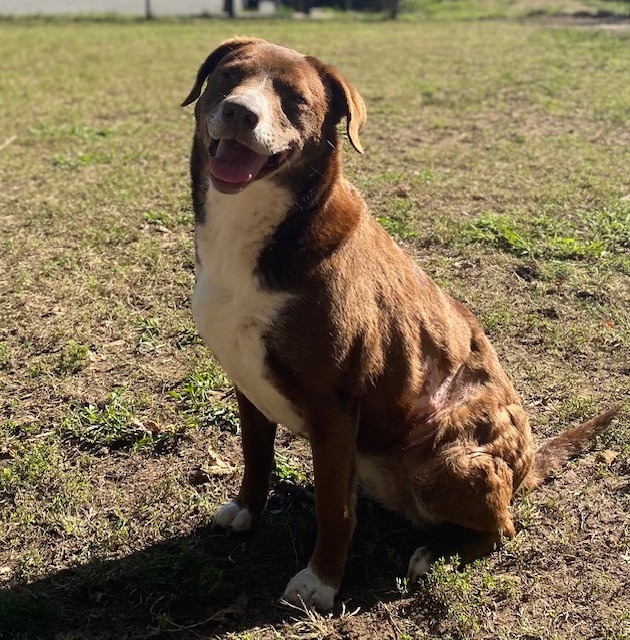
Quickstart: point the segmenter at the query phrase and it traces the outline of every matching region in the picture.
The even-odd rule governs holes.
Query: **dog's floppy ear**
[[[192,103],[198,99],[201,93],[202,87],[206,79],[209,77],[220,62],[226,55],[246,45],[261,41],[255,38],[234,38],[224,42],[210,54],[200,67],[198,71],[195,83],[188,96],[180,105],[184,107]]]
[[[309,61],[317,68],[321,76],[331,93],[333,111],[339,119],[346,116],[347,126],[347,131],[350,142],[357,152],[363,154],[363,149],[358,135],[362,129],[367,117],[365,104],[358,91],[337,72],[333,67],[324,64],[315,58],[308,57]]]

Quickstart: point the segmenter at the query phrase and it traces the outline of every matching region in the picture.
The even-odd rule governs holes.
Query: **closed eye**
[[[242,75],[241,69],[237,65],[231,64],[233,65],[227,65],[220,69],[219,73],[219,77],[220,81],[226,84],[228,83],[232,84],[239,81]]]
[[[309,102],[301,92],[297,91],[294,85],[281,79],[274,79],[273,83],[275,90],[281,99],[283,106],[292,109],[301,108],[308,106]]]
[[[305,97],[300,94],[293,92],[282,94],[281,101],[283,110],[293,122],[296,118],[300,118],[308,109],[309,104]]]
[[[290,94],[287,99],[289,101],[293,103],[293,104],[302,105],[307,105],[309,104],[307,99],[303,96],[299,94]]]

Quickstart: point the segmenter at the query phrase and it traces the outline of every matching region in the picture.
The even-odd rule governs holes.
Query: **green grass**
[[[308,448],[281,430],[278,437],[277,484],[267,516],[250,538],[226,538],[207,529],[214,509],[235,493],[242,468],[236,404],[230,383],[198,338],[187,301],[195,279],[188,166],[192,114],[178,106],[189,90],[198,66],[213,46],[235,32],[260,35],[335,63],[365,97],[369,115],[363,138],[365,156],[345,152],[346,173],[365,195],[376,218],[446,290],[466,302],[481,319],[532,416],[533,428],[540,439],[627,399],[630,352],[630,194],[626,31],[573,28],[572,21],[522,20],[527,13],[625,8],[616,2],[501,3],[429,2],[397,23],[342,17],[319,22],[174,20],[168,21],[11,20],[1,22],[0,194],[0,638],[131,638],[161,632],[184,638],[223,636],[232,638],[319,637],[502,638],[627,638],[627,527],[630,424],[625,414],[597,444],[619,454],[610,465],[588,454],[555,481],[515,505],[519,536],[491,557],[458,573],[440,564],[415,592],[400,580],[418,534],[399,534],[402,524],[363,501],[343,593],[347,613],[334,618],[305,616],[273,606],[287,579],[307,560],[314,539]]]
[[[629,265],[626,254],[630,244],[630,205],[619,206],[616,211],[605,209],[597,211],[581,211],[564,216],[561,221],[551,215],[547,215],[520,222],[517,217],[504,214],[484,213],[463,225],[461,233],[464,238],[478,244],[490,247],[519,256],[563,260],[581,260],[594,261],[606,254],[613,254],[613,260],[619,264],[619,268],[627,272]]]
[[[628,16],[628,10],[627,3],[622,0],[587,0],[583,2],[572,0],[548,0],[544,2],[537,2],[533,0],[512,0],[508,2],[501,0],[406,0],[402,3],[403,9],[403,18],[414,20],[420,16],[425,20],[452,21],[452,20],[465,21],[483,19],[488,19],[565,16],[571,14],[597,15],[598,13],[608,16]]]
[[[111,393],[105,402],[100,405],[88,404],[70,407],[67,417],[62,420],[60,427],[61,438],[69,439],[78,447],[106,453],[112,449],[129,448],[161,448],[174,443],[181,433],[181,429],[161,428],[153,421],[141,421],[129,396],[122,388]]]

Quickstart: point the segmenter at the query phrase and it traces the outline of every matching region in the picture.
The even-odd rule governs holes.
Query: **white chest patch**
[[[399,499],[400,499],[394,476],[385,461],[381,461],[378,457],[358,454],[357,459],[357,472],[362,486],[369,495],[391,510],[396,511],[400,509]]]
[[[258,254],[279,223],[283,220],[290,205],[290,197],[286,190],[263,180],[253,183],[240,193],[232,195],[221,194],[211,186],[206,197],[206,221],[196,226],[196,243],[199,261],[196,268],[196,281],[192,301],[193,315],[199,332],[230,378],[256,407],[270,420],[282,424],[294,432],[303,432],[302,420],[291,403],[271,384],[265,367],[266,354],[262,336],[289,298],[289,294],[263,291],[254,272]]]

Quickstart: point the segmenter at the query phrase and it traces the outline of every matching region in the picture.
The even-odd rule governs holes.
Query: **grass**
[[[190,112],[179,108],[198,66],[212,46],[235,31],[252,33],[299,48],[337,65],[364,95],[370,116],[363,137],[366,156],[345,153],[347,173],[366,196],[377,219],[445,289],[466,302],[480,318],[531,413],[534,430],[541,439],[627,398],[630,354],[630,182],[628,170],[627,32],[576,28],[576,21],[522,20],[538,5],[463,2],[423,3],[422,20],[408,16],[396,24],[342,18],[316,22],[10,20],[1,23],[0,196],[0,637],[77,639],[159,637],[293,638],[300,637],[617,639],[629,636],[627,493],[630,446],[627,412],[597,444],[618,454],[610,463],[589,453],[551,483],[514,505],[520,529],[516,539],[460,574],[441,563],[416,590],[400,579],[420,535],[364,498],[342,592],[344,610],[329,618],[274,606],[287,580],[307,559],[315,536],[308,449],[284,431],[279,432],[276,478],[267,513],[252,537],[225,537],[208,529],[213,511],[236,491],[242,467],[236,402],[228,380],[197,337],[188,303],[195,269],[187,165],[192,122]],[[565,11],[624,8],[615,2],[563,4]]]

